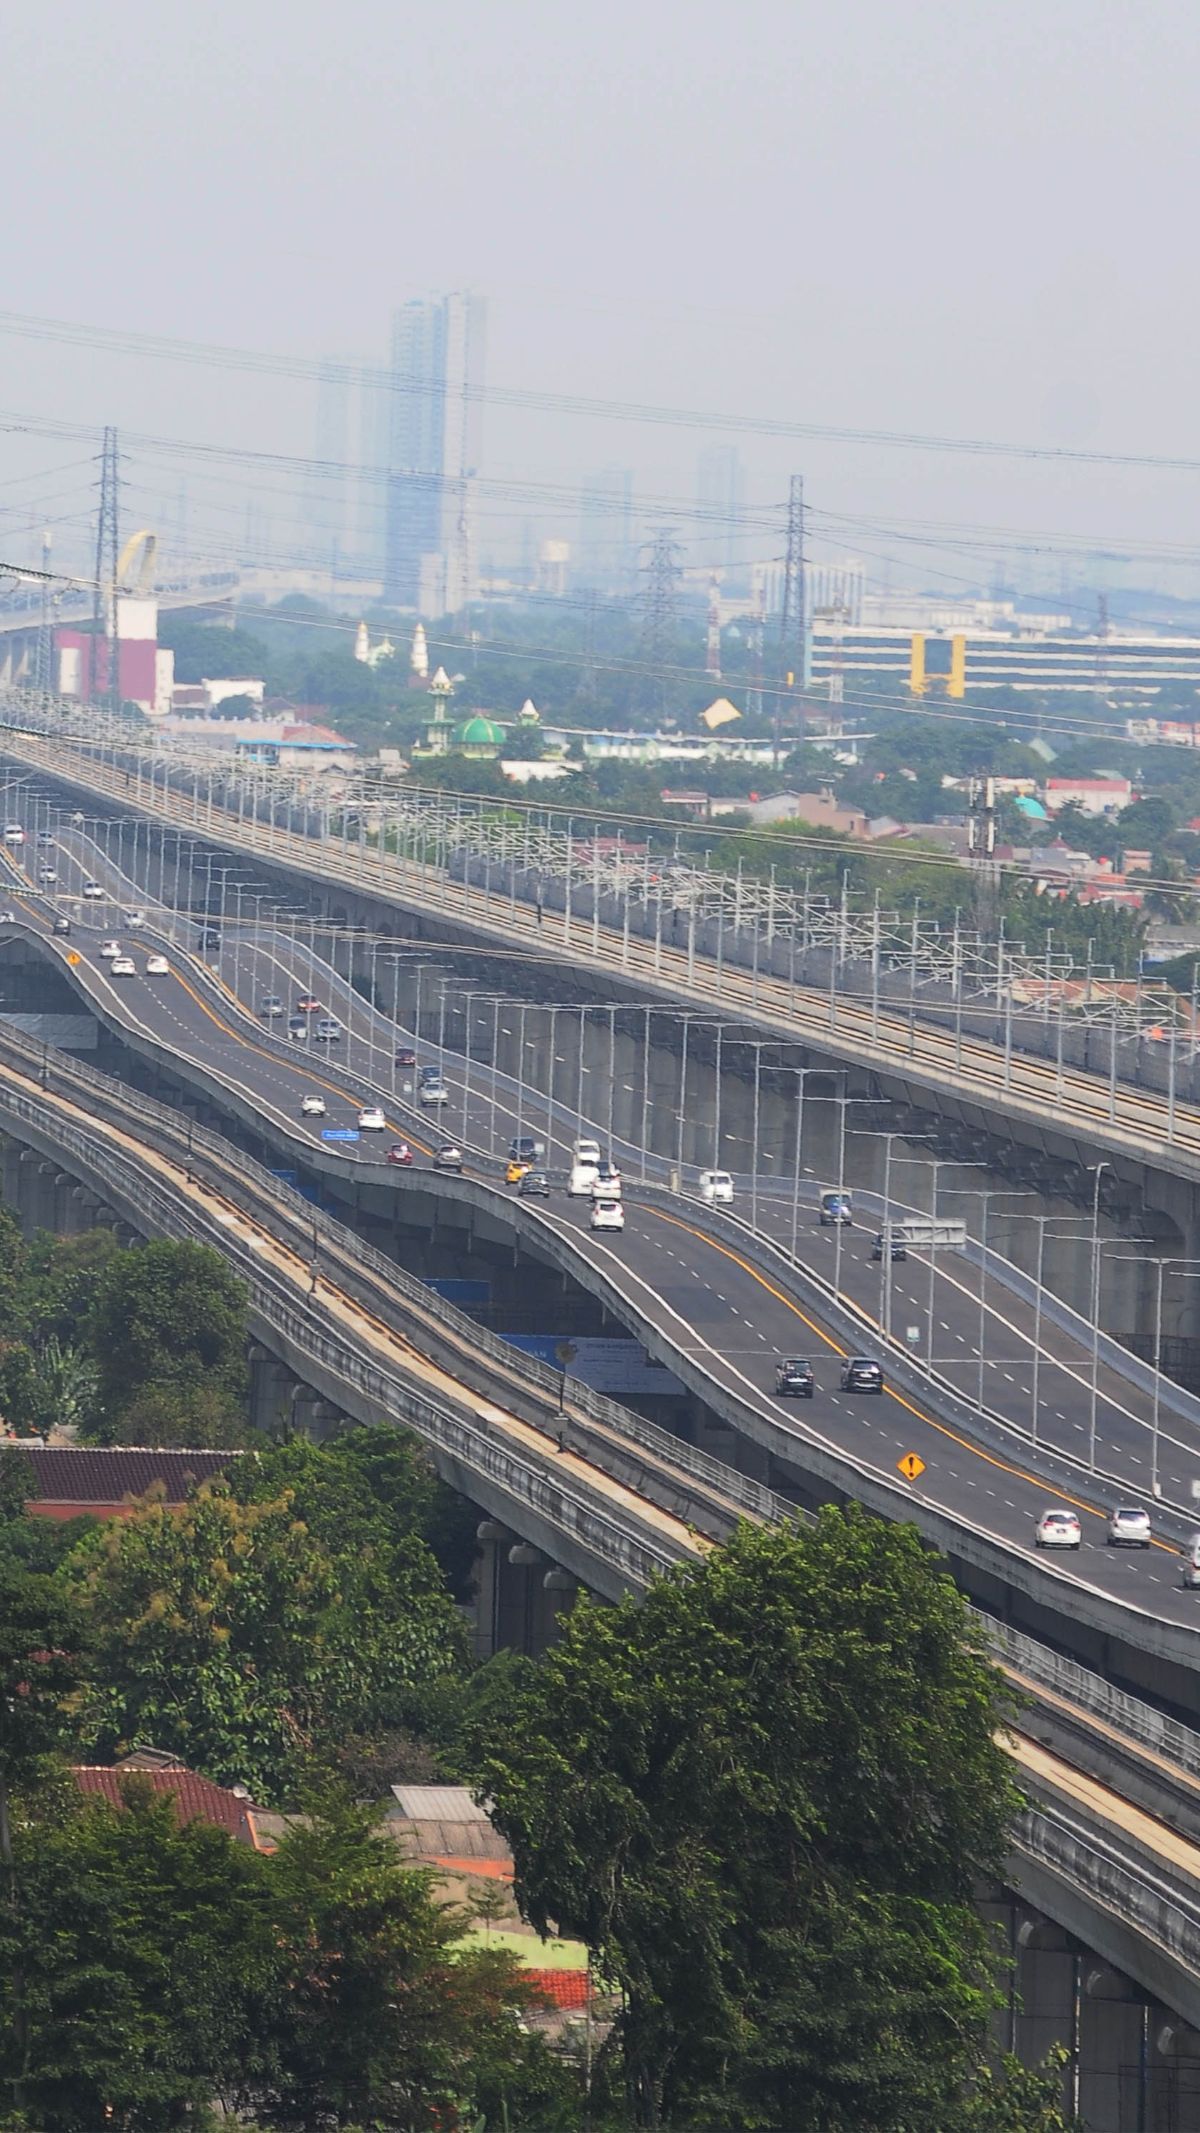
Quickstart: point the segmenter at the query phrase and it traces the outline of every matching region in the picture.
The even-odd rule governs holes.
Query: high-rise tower
[[[697,561],[710,567],[716,566],[727,572],[735,569],[742,560],[739,550],[738,539],[744,507],[744,472],[740,455],[735,446],[709,446],[697,458],[695,542],[694,549]]]
[[[472,481],[479,467],[486,311],[481,297],[467,292],[406,302],[393,316],[390,367],[384,591],[389,600],[435,613],[454,611],[472,596],[474,572],[472,553]]]

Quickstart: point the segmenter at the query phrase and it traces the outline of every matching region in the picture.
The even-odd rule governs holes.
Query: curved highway
[[[1047,1580],[1077,1582],[1138,1612],[1200,1629],[1200,1596],[1180,1590],[1175,1550],[1161,1543],[1145,1553],[1105,1547],[1105,1500],[1094,1487],[1055,1482],[1020,1449],[998,1450],[895,1384],[881,1398],[842,1391],[837,1374],[846,1339],[783,1262],[774,1274],[755,1261],[733,1227],[719,1235],[710,1217],[629,1187],[627,1229],[616,1239],[591,1233],[586,1203],[558,1193],[548,1202],[517,1202],[510,1214],[533,1238],[555,1236],[627,1301],[630,1319],[649,1327],[651,1341],[695,1390],[715,1385],[754,1421],[760,1438],[802,1467],[807,1444],[886,1484],[903,1508],[896,1462],[914,1451],[926,1465],[910,1494],[914,1510],[924,1506],[1031,1558],[1035,1519],[1050,1502],[1068,1500],[1078,1509],[1085,1535],[1078,1557],[1038,1557]],[[360,1098],[341,1084],[337,1061],[304,1057],[256,1027],[232,999],[211,994],[203,972],[179,951],[167,950],[168,973],[154,978],[145,971],[152,945],[126,926],[118,937],[136,965],[133,977],[115,977],[99,951],[107,929],[80,920],[68,941],[48,937],[49,914],[40,896],[25,889],[12,900],[21,922],[11,933],[36,937],[111,1025],[213,1073],[249,1101],[281,1148],[318,1147],[331,1121],[352,1128]],[[1114,1388],[1105,1391],[1104,1463],[1144,1494],[1145,1423],[1124,1414]],[[813,1360],[820,1392],[812,1404],[782,1402],[773,1393],[776,1358],[806,1351]],[[1091,1387],[1060,1371],[1059,1442],[1072,1450],[1087,1411]],[[1166,1431],[1162,1451],[1164,1486],[1182,1502],[1200,1457]],[[854,1231],[842,1243],[843,1265],[869,1311],[880,1274],[865,1257],[866,1238]],[[488,1092],[464,1091],[449,1060],[453,1104],[464,1103],[472,1130],[485,1145],[492,1109]],[[375,1141],[333,1145],[397,1193],[409,1184],[405,1173],[383,1170]],[[58,845],[55,870],[65,869],[64,897],[98,866],[65,833]],[[917,1261],[896,1269],[898,1310],[928,1286],[928,1270]],[[308,949],[265,949],[276,972],[283,954],[294,952],[293,985],[309,985],[312,966]],[[827,1271],[836,1240],[814,1229],[806,1243],[817,1272]],[[410,1111],[390,1107],[387,1139],[417,1136]],[[301,1097],[318,1087],[329,1106],[325,1121],[301,1118]],[[961,1296],[958,1331],[977,1324],[978,1298]],[[945,1270],[939,1294],[951,1294]]]

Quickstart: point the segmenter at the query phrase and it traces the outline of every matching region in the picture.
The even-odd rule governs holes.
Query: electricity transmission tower
[[[107,690],[110,710],[119,715],[122,703],[119,667],[118,593],[119,532],[118,528],[119,454],[116,428],[106,426],[103,433],[93,609],[93,639],[91,649],[89,701],[94,705],[100,702],[100,643],[105,636],[108,641]]]
[[[662,716],[666,706],[668,680],[667,669],[675,650],[677,626],[677,592],[680,548],[669,527],[659,528],[649,546],[649,559],[643,567],[644,584],[640,598],[642,625],[639,647],[640,672],[635,684],[635,703]]]

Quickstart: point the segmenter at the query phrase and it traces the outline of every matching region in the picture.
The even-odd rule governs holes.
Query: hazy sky
[[[587,9],[535,0],[460,0],[452,7],[379,0],[216,0],[127,12],[65,0],[52,12],[5,11],[5,304],[14,311],[297,356],[382,352],[392,305],[424,290],[475,284],[489,296],[489,383],[765,418],[1200,458],[1195,381],[1199,302],[1194,266],[1200,18],[1196,0],[825,0],[749,0],[722,9],[698,0],[615,0]],[[793,467],[805,473],[813,509],[868,521],[830,544],[892,558],[892,582],[905,581],[905,546],[873,522],[939,519],[1147,546],[1195,539],[1196,474],[1040,464],[749,435],[741,439],[755,505],[780,500]],[[0,336],[0,409],[216,443],[311,451],[312,391],[306,385]],[[644,490],[689,497],[697,451],[718,432],[488,410],[484,471],[568,482],[607,460],[634,465]],[[72,508],[41,475],[72,460],[61,445],[3,440],[0,465],[11,507]],[[216,468],[188,475],[192,512],[214,535],[245,490]],[[946,549],[945,577],[989,575],[977,556]],[[146,488],[178,476],[135,467]]]

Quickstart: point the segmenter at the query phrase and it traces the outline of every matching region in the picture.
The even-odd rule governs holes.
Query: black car
[[[775,1368],[775,1388],[777,1396],[812,1398],[815,1390],[815,1380],[811,1365],[804,1359],[782,1360]]]
[[[540,1197],[549,1198],[551,1193],[550,1181],[546,1172],[537,1170],[529,1170],[518,1182],[518,1196],[527,1197]]]
[[[841,1388],[847,1391],[882,1393],[884,1385],[882,1365],[874,1359],[859,1357],[847,1357],[842,1367],[840,1380]]]
[[[509,1161],[534,1163],[545,1154],[544,1143],[531,1136],[516,1137],[510,1142]]]
[[[417,1055],[413,1048],[406,1046],[400,1046],[395,1052],[395,1065],[409,1069],[415,1067],[417,1062]]]
[[[221,938],[219,930],[211,928],[206,928],[201,931],[198,944],[201,953],[208,953],[218,951],[221,946]]]
[[[907,1248],[903,1240],[894,1236],[890,1239],[890,1261],[895,1262],[905,1262],[907,1258]],[[884,1255],[884,1238],[882,1233],[877,1233],[873,1240],[871,1254],[872,1261],[882,1262]]]
[[[53,935],[61,937],[69,937],[71,932],[70,922],[66,917],[55,917],[52,926]]]

